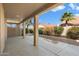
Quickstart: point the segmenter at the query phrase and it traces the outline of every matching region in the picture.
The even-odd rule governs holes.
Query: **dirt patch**
[[[40,35],[41,37],[46,38],[53,41],[53,40],[58,41],[60,41],[66,43],[75,45],[79,46],[79,42],[75,41],[77,40],[70,39],[63,37],[50,36],[46,35]]]

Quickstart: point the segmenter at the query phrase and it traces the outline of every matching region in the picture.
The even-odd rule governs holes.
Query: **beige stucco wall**
[[[73,26],[67,26],[63,27],[64,29],[61,35],[62,36],[66,36],[67,34],[68,29],[72,27]]]
[[[12,28],[14,27],[7,27],[7,32],[8,34],[7,33],[8,38],[11,37],[21,36],[20,35],[20,27],[19,26],[21,25],[16,25],[16,27]]]
[[[4,16],[4,9],[2,4],[0,2],[0,53],[3,52],[3,51],[5,47],[6,34],[6,29]]]

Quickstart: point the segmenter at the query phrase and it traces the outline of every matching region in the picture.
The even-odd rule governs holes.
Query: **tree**
[[[68,25],[68,21],[73,20],[75,20],[74,15],[70,12],[65,12],[61,19],[61,21],[65,21],[65,24]]]
[[[33,24],[32,23],[31,18],[30,20],[26,20],[27,29],[27,33],[29,32],[29,28],[28,30],[29,25]]]

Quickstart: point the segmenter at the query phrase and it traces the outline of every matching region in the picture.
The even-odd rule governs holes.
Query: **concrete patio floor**
[[[0,55],[7,56],[79,56],[79,46],[69,44],[62,42],[55,40],[57,41],[53,40],[53,41],[47,39],[46,41],[46,38],[39,37],[39,42],[38,47],[34,47],[33,44],[33,36],[31,35],[26,35],[25,39],[24,39],[21,37],[17,37],[9,38],[6,43],[6,47],[3,54]]]

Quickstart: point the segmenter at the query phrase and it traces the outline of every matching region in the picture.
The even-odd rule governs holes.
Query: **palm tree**
[[[68,25],[68,21],[73,20],[75,20],[74,15],[70,12],[65,12],[63,16],[62,17],[61,21],[65,21],[65,24]]]

